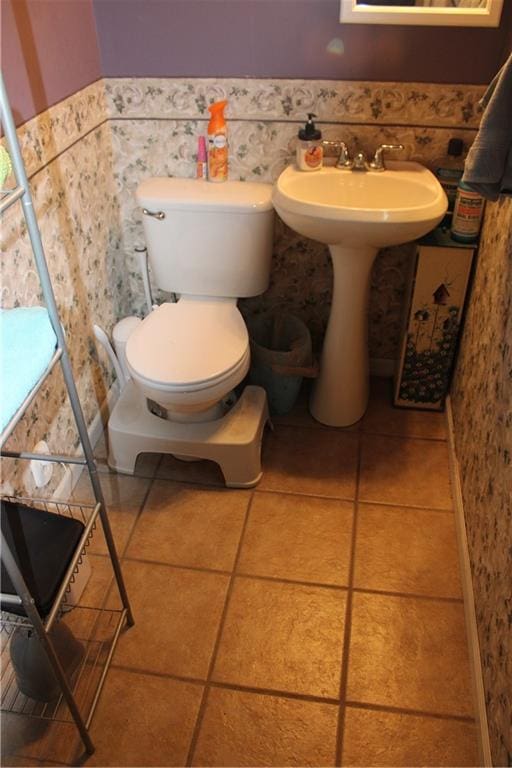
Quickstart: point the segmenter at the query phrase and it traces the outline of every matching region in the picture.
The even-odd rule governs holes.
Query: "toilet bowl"
[[[164,408],[170,417],[209,411],[242,381],[249,369],[250,352],[247,328],[234,300],[197,297],[182,297],[177,303],[164,303],[148,315],[129,337],[125,351],[127,367],[134,381],[144,395]]]

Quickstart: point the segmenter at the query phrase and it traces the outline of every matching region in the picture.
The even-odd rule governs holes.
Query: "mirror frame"
[[[372,6],[358,5],[356,0],[340,0],[340,23],[409,25],[498,27],[500,22],[503,0],[487,0],[486,8],[453,8],[423,7],[411,8],[387,6]]]

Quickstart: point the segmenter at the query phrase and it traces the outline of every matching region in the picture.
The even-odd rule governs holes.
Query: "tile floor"
[[[362,422],[347,430],[325,428],[311,420],[303,398],[289,416],[275,419],[275,431],[264,436],[264,477],[255,491],[225,490],[218,470],[212,463],[184,463],[169,457],[146,456],[138,462],[134,478],[109,474],[104,461],[104,442],[98,448],[100,471],[136,622],[121,638],[90,730],[97,749],[86,764],[109,766],[474,766],[479,762],[449,476],[445,421],[442,414],[401,411],[390,407],[387,380],[374,380],[370,407]],[[11,715],[4,718],[4,765],[77,764],[84,761],[74,727],[63,724],[44,726]],[[101,534],[90,548],[93,574],[85,594],[106,594],[110,577]],[[75,492],[84,501],[90,494],[86,477]]]

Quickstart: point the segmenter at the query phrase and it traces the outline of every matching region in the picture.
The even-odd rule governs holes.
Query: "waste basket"
[[[251,317],[246,320],[250,335],[251,355],[251,365],[249,375],[250,383],[264,387],[267,394],[270,412],[276,415],[283,415],[289,412],[295,403],[304,377],[315,377],[319,371],[313,361],[311,336],[308,328],[299,318],[287,313],[269,313]]]

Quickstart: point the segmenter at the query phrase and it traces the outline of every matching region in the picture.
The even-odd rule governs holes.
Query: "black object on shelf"
[[[35,606],[41,616],[45,617],[51,609],[85,527],[82,522],[69,517],[30,507],[20,503],[1,500],[1,528],[9,547],[35,602]],[[2,562],[1,571],[1,591],[5,594],[17,594]],[[26,615],[23,605],[1,604],[1,609],[22,616]]]

